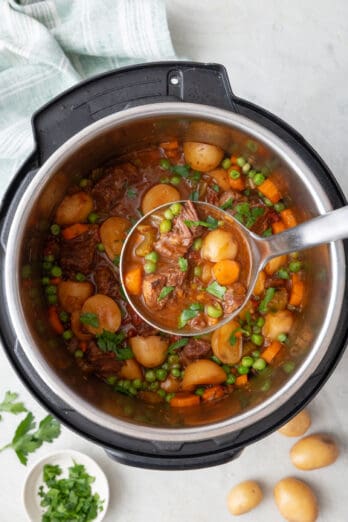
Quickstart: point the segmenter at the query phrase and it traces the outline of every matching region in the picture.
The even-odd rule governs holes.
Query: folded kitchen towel
[[[0,194],[33,148],[33,142],[30,119],[33,112],[57,94],[75,83],[92,75],[129,64],[165,59],[176,59],[167,24],[164,0],[0,0]]]

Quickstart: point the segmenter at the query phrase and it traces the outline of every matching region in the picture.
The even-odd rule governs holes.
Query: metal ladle
[[[245,298],[240,306],[231,313],[223,316],[215,325],[200,329],[171,329],[161,323],[161,311],[157,312],[156,319],[147,315],[144,309],[140,309],[129,294],[124,284],[125,252],[139,225],[149,220],[149,218],[169,208],[173,203],[166,204],[156,208],[144,215],[131,229],[124,243],[120,258],[120,274],[124,292],[130,304],[140,317],[151,326],[162,331],[173,335],[188,336],[195,336],[210,333],[233,319],[245,306],[251,295],[260,271],[272,258],[293,252],[304,250],[315,246],[348,237],[348,206],[343,207],[305,222],[295,227],[278,234],[267,237],[260,237],[253,233],[232,216],[220,208],[205,202],[194,202],[194,206],[199,208],[204,213],[238,228],[246,241],[249,249],[250,269],[248,286]],[[185,200],[177,203],[185,204]]]

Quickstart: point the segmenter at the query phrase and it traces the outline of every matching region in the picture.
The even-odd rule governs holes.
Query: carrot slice
[[[235,282],[239,279],[240,271],[240,264],[233,260],[227,259],[218,262],[214,265],[212,270],[215,277],[219,284],[223,285],[227,285],[231,284]]]
[[[133,295],[140,295],[142,287],[142,270],[140,266],[138,266],[128,271],[125,275],[125,285],[129,293]]]
[[[85,224],[77,223],[65,228],[62,232],[62,236],[67,240],[71,240],[87,231],[89,227]]]
[[[285,230],[285,226],[283,222],[282,221],[279,221],[272,223],[272,230],[273,234],[277,234],[283,232]]]
[[[297,225],[297,221],[292,210],[290,209],[286,209],[282,211],[281,210],[280,215],[282,220],[286,228],[291,228],[296,226]]]
[[[262,184],[258,186],[258,190],[267,198],[273,203],[277,203],[280,199],[281,195],[279,191],[274,182],[269,179],[266,179]]]
[[[179,146],[179,144],[177,140],[170,140],[172,141],[163,142],[158,145],[165,150],[170,150],[177,149]]]
[[[54,331],[58,334],[62,334],[64,331],[64,327],[61,321],[60,320],[57,309],[55,306],[50,306],[48,310],[48,315],[50,324]]]
[[[232,164],[237,166],[237,164],[238,156],[232,155],[230,158]],[[238,167],[239,169],[239,166]]]
[[[264,360],[269,364],[270,364],[276,355],[277,355],[281,348],[281,343],[278,341],[273,341],[262,353],[261,355]]]
[[[239,375],[236,379],[235,383],[237,387],[243,386],[247,384],[248,380],[248,375],[246,374],[242,375]]]
[[[170,401],[170,405],[173,407],[186,407],[195,406],[199,404],[200,402],[200,397],[197,395],[191,393],[187,393],[183,392],[184,393],[179,393],[174,396]]]
[[[223,387],[219,385],[215,385],[205,390],[201,398],[205,401],[209,401],[214,400],[220,398],[225,395],[225,392]]]
[[[79,343],[79,347],[81,351],[85,352],[87,350],[88,344],[86,341],[80,341]]]
[[[304,284],[297,273],[295,273],[291,275],[292,286],[291,291],[289,302],[290,305],[295,306],[300,306],[302,303],[304,291]]]

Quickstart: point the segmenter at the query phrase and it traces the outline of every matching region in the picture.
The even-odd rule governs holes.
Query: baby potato
[[[253,290],[253,294],[256,296],[258,296],[263,293],[265,286],[266,275],[264,271],[260,271]]]
[[[276,504],[282,516],[289,522],[316,522],[318,515],[318,508],[316,496],[310,487],[304,482],[294,478],[291,477],[283,479],[277,483],[274,489],[274,495]]]
[[[95,327],[89,324],[84,324],[84,328],[91,333],[95,335],[100,334],[105,330],[111,332],[115,332],[119,329],[121,322],[121,312],[118,306],[112,298],[102,294],[96,294],[86,300],[81,311],[81,315],[86,314],[93,314],[97,316],[99,326]]]
[[[204,384],[219,384],[226,381],[226,373],[219,365],[212,361],[207,359],[201,359],[191,363],[187,366],[185,370],[184,375],[182,382],[182,390],[187,391],[193,390],[196,386]]]
[[[129,341],[131,347],[135,357],[138,362],[147,368],[151,368],[159,366],[163,363],[166,358],[168,346],[168,342],[159,336],[154,335],[152,336],[146,336],[148,337],[138,336],[132,337]]]
[[[240,359],[242,355],[242,343],[243,345],[242,337],[236,337],[236,343],[232,346],[230,342],[231,333],[236,330],[240,326],[236,321],[232,321],[217,329],[213,332],[211,340],[212,349],[215,356],[219,358],[224,364],[236,364]]]
[[[209,172],[209,176],[211,176],[219,187],[224,191],[228,191],[230,188],[229,178],[227,173],[225,169],[221,168],[220,169],[216,169]]]
[[[223,151],[220,147],[213,145],[202,143],[188,141],[183,144],[184,155],[186,163],[190,165],[192,169],[197,170],[203,172],[207,172],[212,170],[216,168],[220,163],[224,155]]]
[[[250,511],[256,507],[262,500],[263,496],[262,490],[257,482],[250,480],[240,483],[231,490],[228,495],[227,501],[227,505],[230,512],[234,515],[240,515]]]
[[[264,269],[267,274],[270,275],[274,274],[277,271],[283,266],[287,263],[287,255],[283,255],[272,258],[267,264],[266,264]]]
[[[304,409],[298,414],[280,428],[278,431],[281,434],[288,437],[298,437],[304,434],[309,428],[311,424],[311,418],[308,410]]]
[[[131,225],[131,224],[127,219],[119,217],[112,217],[104,221],[99,230],[101,241],[105,248],[107,254],[111,261],[114,261],[115,257],[120,254],[121,250],[122,250],[123,242]]]
[[[232,233],[228,231],[216,229],[210,232],[205,236],[201,250],[201,254],[202,258],[215,263],[226,259],[230,259],[232,260],[236,257],[238,249],[237,243],[234,238]]]
[[[125,360],[119,373],[119,375],[122,379],[133,380],[138,379],[143,380],[143,375],[140,367],[138,363],[135,359],[129,359]]]
[[[58,286],[58,296],[59,302],[64,310],[70,313],[77,310],[81,309],[85,301],[92,295],[94,290],[92,283],[88,282],[65,281],[61,281]]]
[[[149,189],[145,194],[142,199],[141,206],[142,212],[145,214],[158,207],[164,204],[180,200],[181,199],[180,192],[175,188],[171,185],[163,184],[158,184]]]
[[[292,327],[294,320],[293,314],[287,310],[281,310],[275,313],[268,313],[265,317],[265,323],[262,330],[263,335],[268,338],[272,340],[276,340],[279,334],[283,333],[288,334]]]
[[[335,442],[330,436],[323,434],[315,434],[303,438],[294,444],[290,452],[290,458],[295,467],[302,470],[312,470],[327,466],[335,462],[339,454],[338,447]]]
[[[87,217],[93,209],[93,197],[82,191],[77,193],[70,195],[65,196],[65,197],[57,208],[54,220],[59,225],[69,225],[86,221]]]

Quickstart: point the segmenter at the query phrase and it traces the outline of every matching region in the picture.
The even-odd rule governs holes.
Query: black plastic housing
[[[6,233],[18,201],[35,172],[58,147],[78,131],[102,117],[133,106],[166,101],[182,101],[210,105],[240,113],[268,129],[281,138],[301,157],[318,179],[334,208],[338,208],[347,203],[337,182],[321,158],[298,133],[283,121],[269,112],[240,98],[234,97],[225,68],[217,64],[205,64],[190,62],[163,62],[129,67],[110,72],[88,80],[65,92],[38,111],[33,118],[33,127],[36,144],[36,149],[14,178],[4,198],[0,212],[0,234],[1,238],[0,263],[1,275],[6,251]],[[191,469],[217,465],[228,461],[238,456],[245,446],[260,439],[276,429],[305,406],[319,390],[333,370],[343,352],[348,332],[348,284],[346,280],[344,301],[335,335],[327,352],[316,371],[286,405],[253,425],[237,433],[223,437],[184,444],[171,442],[161,443],[132,438],[109,430],[93,423],[72,409],[51,391],[29,363],[16,338],[6,306],[3,283],[0,287],[0,329],[2,341],[10,361],[24,383],[44,407],[77,433],[104,447],[110,456],[121,462],[132,466],[156,469]],[[344,243],[346,266],[348,259],[348,247]]]

